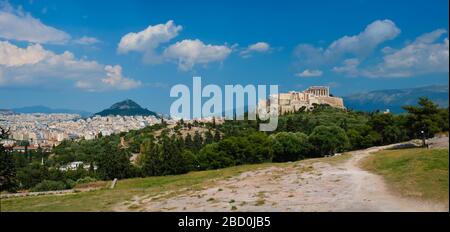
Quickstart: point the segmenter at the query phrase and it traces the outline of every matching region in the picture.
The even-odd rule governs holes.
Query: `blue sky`
[[[433,84],[448,84],[449,61],[448,38],[448,1],[375,1],[361,0],[331,1],[170,1],[91,1],[10,0],[0,2],[0,108],[12,108],[33,105],[44,105],[57,108],[81,109],[96,112],[118,101],[129,98],[152,110],[167,113],[174,99],[169,97],[170,89],[175,83],[191,84],[193,75],[202,76],[204,84],[278,84],[281,91],[302,90],[311,85],[330,85],[334,95],[346,95],[357,92],[379,89],[415,87]]]

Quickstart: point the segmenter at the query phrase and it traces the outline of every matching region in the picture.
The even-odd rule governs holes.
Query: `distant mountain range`
[[[0,109],[0,115],[10,115],[15,113],[11,110],[7,109]]]
[[[131,100],[127,99],[127,100],[120,102],[116,103],[109,108],[95,114],[95,115],[106,116],[111,115],[132,116],[136,115],[149,116],[154,116],[158,117],[157,113],[154,112],[147,109],[143,108],[135,102]]]
[[[399,89],[379,90],[355,94],[344,97],[344,103],[347,108],[350,109],[365,111],[374,111],[378,110],[383,111],[387,109],[394,113],[399,113],[404,112],[401,106],[408,105],[416,105],[419,97],[427,97],[441,107],[448,107],[449,103],[449,85],[432,85],[428,86],[415,88]]]
[[[11,109],[11,111],[15,112],[16,113],[42,113],[46,114],[57,113],[76,114],[78,114],[84,117],[86,117],[92,115],[92,113],[90,112],[80,110],[60,109],[55,109],[44,106],[38,105],[36,106],[31,106]]]
[[[417,104],[418,98],[424,96],[430,99],[441,107],[449,107],[449,84],[445,85],[436,85],[414,88],[397,89],[379,90],[349,95],[344,97],[344,103],[347,108],[362,111],[374,111],[378,110],[383,111],[388,109],[394,113],[399,113],[404,112],[401,106],[408,105],[413,105]],[[127,100],[116,103],[109,108],[94,114],[95,115],[105,116],[112,115],[132,116],[136,115],[149,116],[151,115],[159,117],[157,113],[144,108],[143,108],[134,101],[127,99]],[[78,114],[85,118],[94,115],[89,112],[80,110],[60,109],[55,109],[39,105],[37,106],[33,106],[11,109],[0,109],[0,114],[23,113],[44,113],[48,114],[53,113],[63,113]]]

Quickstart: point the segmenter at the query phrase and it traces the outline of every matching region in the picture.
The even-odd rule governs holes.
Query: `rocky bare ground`
[[[243,173],[238,176],[224,180],[217,181],[201,190],[195,191],[189,190],[157,196],[135,196],[131,201],[123,202],[114,208],[118,211],[249,211],[448,211],[448,206],[439,205],[434,203],[402,198],[390,192],[387,188],[381,176],[370,173],[358,167],[358,162],[372,152],[391,147],[392,146],[378,147],[351,152],[348,159],[336,163],[324,162],[319,159],[302,161],[288,164],[284,167],[272,167]]]

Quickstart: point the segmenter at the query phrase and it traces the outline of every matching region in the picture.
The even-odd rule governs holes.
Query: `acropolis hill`
[[[312,86],[301,92],[291,91],[287,93],[280,93],[274,96],[270,96],[269,99],[260,101],[258,105],[260,107],[269,107],[274,101],[278,101],[278,108],[280,114],[284,114],[290,112],[295,112],[304,107],[308,110],[312,109],[314,104],[325,104],[337,108],[345,109],[344,103],[342,98],[338,97],[330,96],[330,88],[327,86]]]

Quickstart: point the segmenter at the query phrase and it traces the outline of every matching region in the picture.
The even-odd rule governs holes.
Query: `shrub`
[[[66,189],[70,189],[74,187],[76,184],[76,182],[75,181],[71,179],[67,179],[65,182],[65,185]]]
[[[92,182],[96,181],[96,179],[89,176],[86,177],[82,178],[81,178],[76,181],[76,184],[83,184]]]
[[[67,189],[67,184],[62,181],[43,180],[43,181],[38,184],[34,187],[32,189],[33,192],[48,191],[62,190]]]

